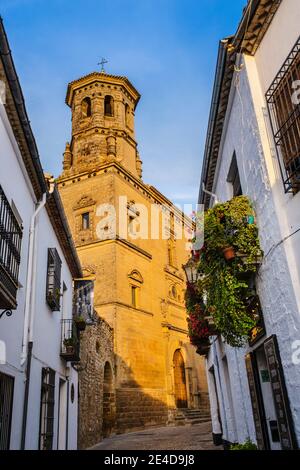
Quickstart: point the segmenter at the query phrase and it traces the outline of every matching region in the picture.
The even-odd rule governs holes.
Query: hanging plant
[[[191,344],[198,347],[205,345],[209,345],[209,337],[217,334],[214,322],[213,317],[207,315],[207,311],[199,292],[197,285],[188,284],[185,300],[186,300],[186,308],[188,312],[188,316],[187,320],[188,326],[188,334],[190,338]]]
[[[191,338],[205,336],[204,323],[210,315],[215,323],[215,328],[229,345],[236,347],[242,346],[248,338],[249,332],[256,324],[257,318],[248,307],[249,299],[256,293],[253,289],[253,277],[257,273],[263,254],[259,243],[257,226],[255,222],[255,214],[248,198],[244,196],[238,196],[227,202],[217,205],[206,212],[204,227],[204,245],[199,254],[198,271],[203,274],[196,286],[190,287],[187,294],[187,309],[190,313],[189,330]],[[205,304],[202,308],[201,318],[192,310],[193,304],[191,290],[201,299],[205,299]],[[199,324],[195,323],[195,315]]]

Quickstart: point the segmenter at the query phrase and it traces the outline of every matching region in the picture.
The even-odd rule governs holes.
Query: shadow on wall
[[[163,426],[171,423],[174,418],[175,409],[168,408],[166,401],[166,391],[153,388],[150,395],[146,393],[134,379],[131,368],[118,356],[114,355],[114,345],[113,330],[104,320],[99,318],[97,325],[87,327],[85,331],[81,333],[81,361],[77,368],[79,373],[79,425],[78,448],[83,449],[93,446],[104,438],[114,434],[118,434],[154,426]],[[122,370],[122,375],[126,378],[126,382],[122,382],[122,387],[115,388],[116,367]],[[182,391],[182,399],[186,407],[186,392]],[[184,365],[179,363],[179,370],[184,371]]]
[[[104,320],[99,319],[97,325],[87,327],[85,331],[81,333],[81,361],[77,368],[79,373],[79,425],[78,448],[83,449],[93,446],[109,435],[122,433],[131,430],[141,429],[150,426],[166,425],[168,418],[168,408],[163,401],[145,393],[133,378],[131,370],[122,359],[114,354],[113,330]],[[127,378],[127,382],[123,384],[121,389],[115,388],[116,364],[123,369]]]

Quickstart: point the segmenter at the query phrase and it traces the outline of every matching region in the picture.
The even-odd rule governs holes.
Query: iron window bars
[[[61,267],[62,263],[57,251],[56,248],[49,248],[48,251],[47,277],[46,296],[46,300],[52,311],[59,311],[60,309],[61,280]]]
[[[271,123],[284,184],[285,191],[295,193],[300,190],[300,97],[298,92],[299,99],[297,99],[297,89],[299,89],[300,71],[300,36],[295,45],[275,79],[266,94],[266,98],[270,115]]]
[[[23,229],[16,217],[9,203],[0,184],[0,308],[9,309],[15,309],[17,306],[16,296],[17,296],[19,269],[21,257],[21,245]]]
[[[62,331],[61,329],[61,348],[60,355],[65,361],[78,362],[80,361],[80,344],[77,329],[75,323],[72,319],[62,319],[61,322]]]
[[[11,423],[13,403],[14,387],[14,378],[0,372],[0,450],[9,450],[10,445]]]
[[[73,304],[73,318],[83,318],[87,324],[94,324],[95,320],[94,309],[94,281],[90,280],[85,280],[82,279],[74,281]]]
[[[42,377],[41,394],[40,417],[40,429],[39,450],[52,450],[53,446],[54,422],[55,391],[55,371],[49,368],[42,368]]]

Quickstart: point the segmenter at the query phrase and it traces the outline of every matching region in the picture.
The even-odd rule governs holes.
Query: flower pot
[[[226,261],[230,261],[235,258],[235,251],[233,247],[231,246],[223,249],[223,254]]]
[[[201,343],[200,343],[197,348],[196,353],[200,355],[201,356],[207,356],[208,353],[210,349],[210,343],[205,341]]]
[[[80,331],[84,331],[86,328],[86,322],[83,320],[79,320],[81,321],[76,321],[76,326],[79,332]]]
[[[74,346],[72,345],[67,345],[66,348],[66,352],[68,355],[72,355],[74,352]]]

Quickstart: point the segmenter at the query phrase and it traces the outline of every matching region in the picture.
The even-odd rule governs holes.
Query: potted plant
[[[68,354],[73,354],[75,346],[75,341],[73,337],[69,337],[71,338],[65,338],[63,342],[63,343],[65,347],[67,355]]]
[[[216,205],[205,213],[204,228],[204,245],[205,249],[201,251],[197,268],[202,275],[193,288],[188,290],[186,298],[186,307],[190,317],[190,334],[202,339],[205,337],[205,323],[201,327],[201,322],[205,321],[207,326],[206,337],[220,333],[228,345],[235,347],[241,347],[248,341],[249,333],[257,324],[257,317],[249,307],[249,297],[255,296],[255,279],[263,254],[259,244],[258,229],[256,224],[254,211],[248,198],[244,196],[238,196],[229,201]],[[193,317],[194,308],[197,303],[202,305],[203,313],[197,318],[198,324]],[[201,303],[201,299],[205,299],[205,304]]]
[[[86,322],[83,316],[78,316],[76,317],[75,318],[75,322],[76,326],[79,331],[84,331],[86,327]]]
[[[226,261],[230,261],[235,258],[235,251],[233,246],[228,246],[224,248],[223,249],[223,254]]]
[[[198,344],[197,347],[196,352],[201,356],[207,356],[208,353],[210,349],[210,344],[209,339]]]
[[[250,440],[250,438],[249,438],[242,444],[233,444],[231,445],[229,450],[247,450],[245,451],[252,450],[258,450],[257,445]]]

